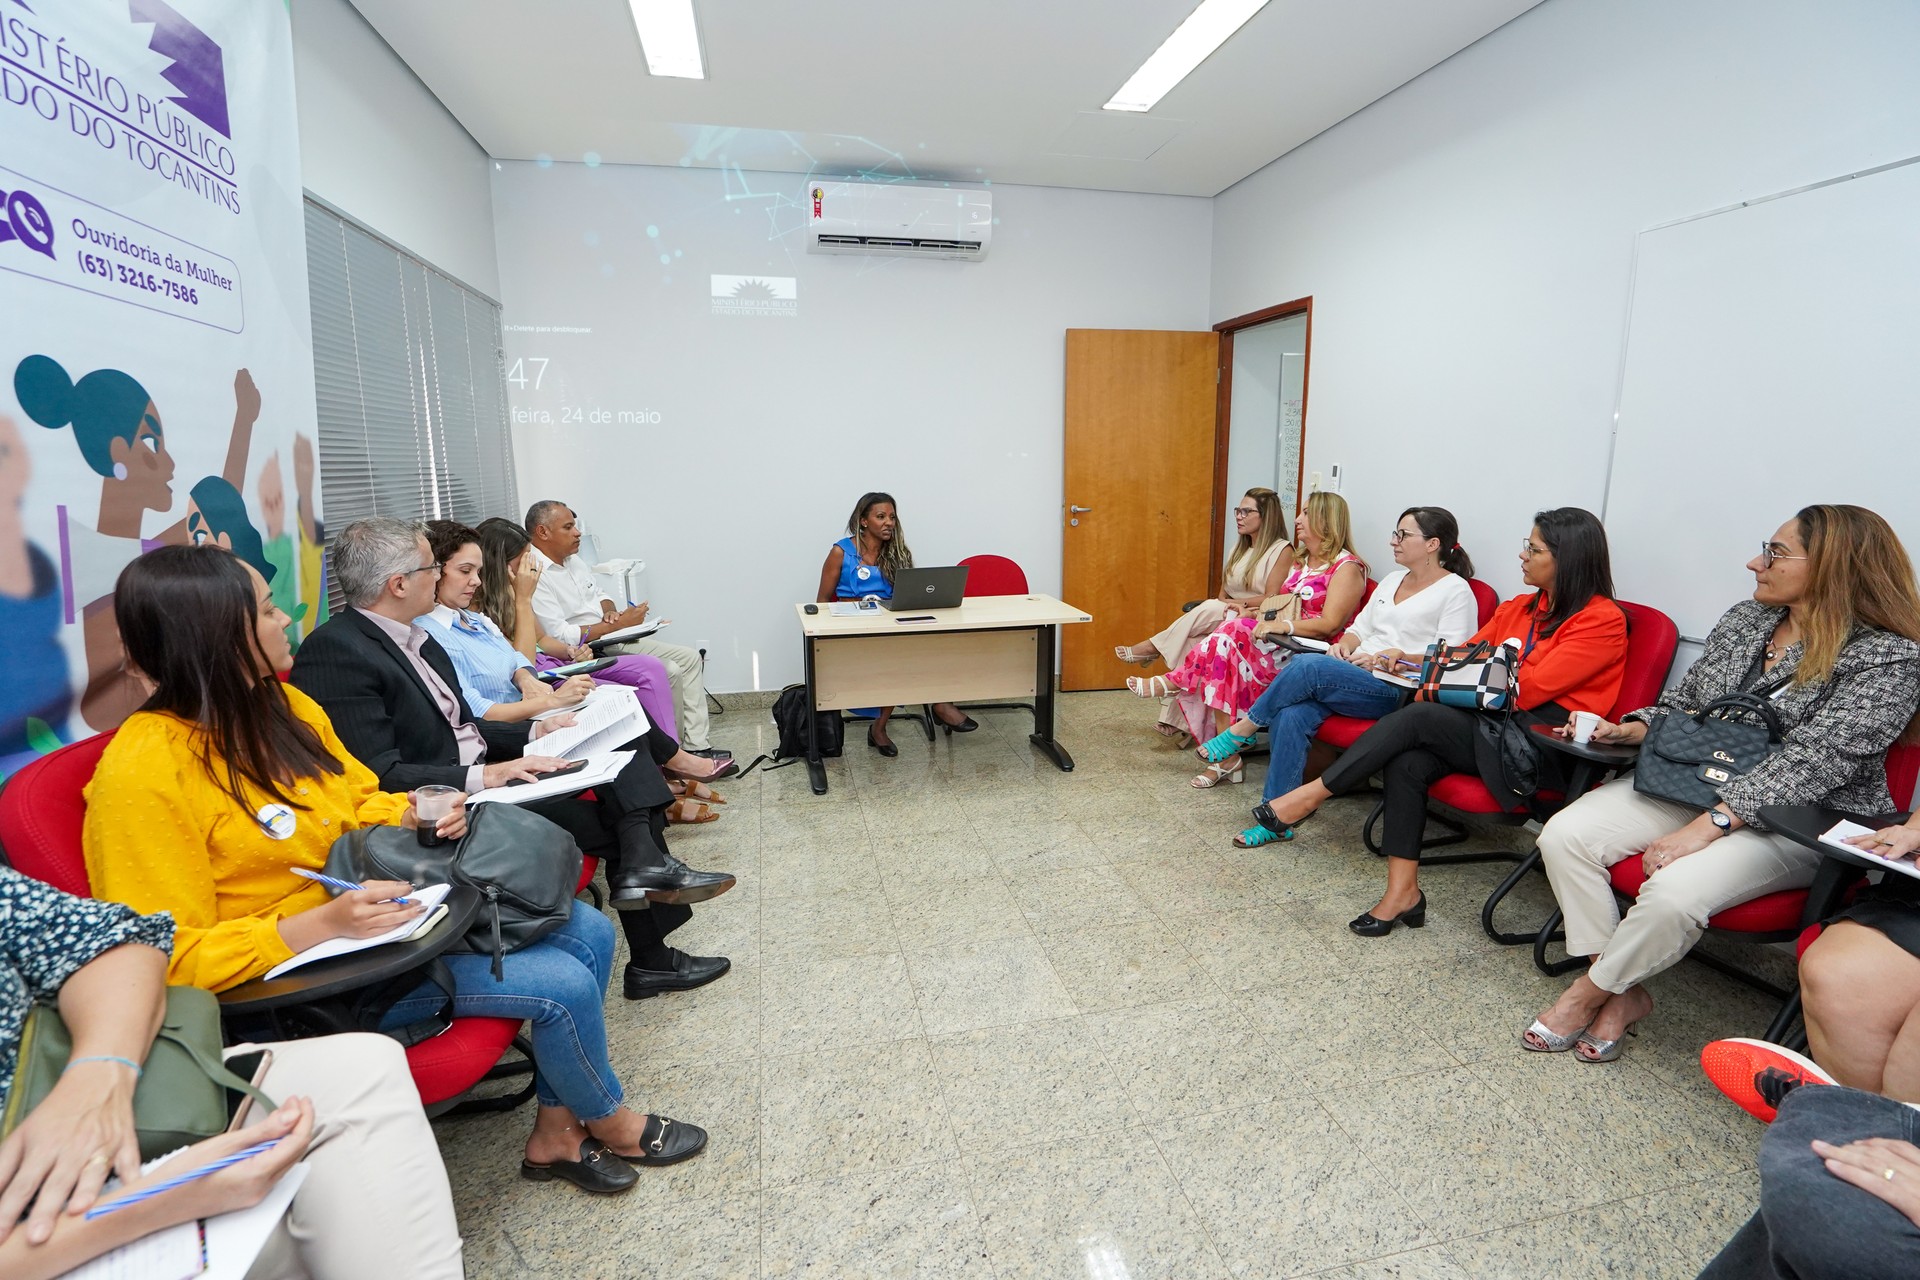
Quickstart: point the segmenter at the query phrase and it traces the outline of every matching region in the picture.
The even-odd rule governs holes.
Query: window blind
[[[499,306],[359,224],[309,197],[305,207],[317,399],[323,523],[329,552],[333,533],[357,519],[378,515],[408,520],[451,519],[473,524],[491,516],[520,517],[507,409]],[[329,571],[329,606],[336,611],[345,604]]]

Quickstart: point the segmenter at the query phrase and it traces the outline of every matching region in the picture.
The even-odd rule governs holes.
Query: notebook
[[[450,885],[440,884],[412,890],[407,896],[425,905],[427,909],[422,915],[382,934],[366,938],[331,938],[307,949],[269,970],[265,977],[272,979],[314,962],[394,942],[410,940],[426,933],[447,913],[443,903],[450,890]]]
[[[1920,866],[1916,866],[1912,855],[1898,860],[1889,858],[1873,851],[1845,843],[1848,838],[1872,833],[1873,829],[1859,824],[1842,820],[1819,837],[1822,842],[1845,850],[1849,853],[1906,876],[1920,879]]]

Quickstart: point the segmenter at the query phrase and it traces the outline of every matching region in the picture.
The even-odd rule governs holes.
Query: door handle
[[[1086,507],[1074,505],[1069,505],[1069,514],[1078,514],[1091,511],[1092,507]]]

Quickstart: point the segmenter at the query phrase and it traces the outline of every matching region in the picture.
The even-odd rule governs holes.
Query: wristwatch
[[[1732,819],[1729,815],[1717,808],[1707,810],[1709,821],[1724,834],[1731,834],[1733,830]]]

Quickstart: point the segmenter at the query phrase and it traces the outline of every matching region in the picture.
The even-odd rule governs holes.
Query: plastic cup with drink
[[[454,811],[456,799],[461,793],[458,788],[444,785],[427,785],[416,789],[412,794],[417,818],[416,836],[420,845],[430,847],[441,845],[446,841],[436,832],[439,821]]]

